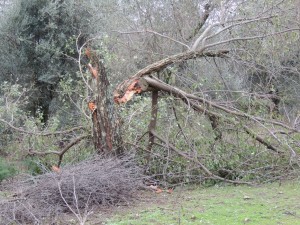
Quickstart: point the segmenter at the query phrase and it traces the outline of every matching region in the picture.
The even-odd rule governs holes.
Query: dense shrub
[[[17,173],[17,169],[12,165],[8,164],[9,163],[3,160],[5,159],[0,158],[0,182],[15,175]]]

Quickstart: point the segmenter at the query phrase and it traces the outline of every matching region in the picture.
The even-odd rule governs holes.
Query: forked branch
[[[36,155],[41,156],[52,155],[56,155],[60,158],[59,159],[57,166],[60,167],[64,154],[72,147],[77,144],[84,139],[85,139],[91,136],[89,135],[83,135],[78,137],[73,140],[60,151],[45,151],[47,152],[34,151],[31,149],[28,150],[28,155],[32,156]]]

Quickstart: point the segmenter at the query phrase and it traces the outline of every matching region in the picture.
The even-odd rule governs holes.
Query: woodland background
[[[142,169],[142,173],[168,185],[192,183],[212,184],[222,181],[234,183],[256,183],[299,178],[300,152],[300,2],[296,0],[215,0],[207,1],[185,0],[111,0],[107,1],[89,0],[1,0],[0,8],[0,180],[19,174],[39,175],[65,165],[75,165],[98,154],[127,155]],[[137,80],[146,85],[142,91],[134,90],[135,96],[126,103],[115,104],[129,99],[121,100],[129,85]],[[113,123],[107,132],[97,141],[97,120],[100,124]],[[106,77],[97,81],[96,88],[92,86],[94,81],[92,74],[95,67]],[[98,117],[93,117],[95,111],[89,109],[89,103],[96,103]],[[105,143],[111,134],[112,145]],[[90,57],[88,51],[93,51]]]

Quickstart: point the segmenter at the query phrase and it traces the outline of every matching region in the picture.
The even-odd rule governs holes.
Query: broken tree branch
[[[208,102],[203,99],[193,95],[189,94],[178,88],[168,85],[161,81],[156,78],[154,79],[148,76],[144,77],[143,77],[149,84],[150,87],[163,91],[180,98],[181,100],[190,106],[195,110],[200,112],[208,116],[216,118],[227,122],[234,125],[234,126],[238,126],[240,125],[239,121],[236,121],[226,117],[218,113],[212,111],[208,108],[215,107],[213,108],[223,109],[224,107],[219,108],[218,105],[211,103],[213,102]],[[256,140],[267,147],[269,149],[278,153],[282,153],[277,148],[273,146],[263,138],[257,134],[245,125],[242,125],[242,128]],[[201,103],[202,103],[207,106],[206,107],[198,104],[194,101],[192,100],[197,100]],[[236,115],[230,111],[224,111],[234,115]],[[244,116],[244,114],[241,115]]]
[[[176,87],[169,85],[158,79],[154,77],[146,76],[141,79],[144,79],[143,83],[147,82],[149,87],[156,88],[159,90],[164,91],[173,95],[183,98],[192,100],[196,100],[196,101],[201,103],[207,107],[207,108],[212,107],[218,109],[227,113],[233,115],[240,117],[249,119],[251,120],[263,122],[283,127],[291,131],[299,133],[300,131],[300,130],[297,129],[289,126],[283,123],[277,121],[264,119],[262,118],[253,116],[241,111],[232,110],[226,107],[219,105],[218,104],[200,97],[195,95],[186,93],[185,91],[181,90]],[[206,109],[202,107],[198,108],[198,110],[205,113]]]
[[[167,58],[163,59],[148,66],[139,71],[134,75],[117,86],[117,87],[114,93],[114,101],[117,103],[122,103],[122,98],[125,94],[127,90],[130,86],[131,85],[140,78],[146,75],[149,75],[156,72],[159,72],[168,66],[172,64],[177,63],[191,59],[193,59],[201,57],[226,57],[226,55],[230,52],[227,50],[221,50],[214,52],[204,52],[201,50],[197,50],[199,51],[190,51],[171,56]]]
[[[236,113],[233,111],[218,105],[212,102],[209,102],[204,99],[191,94],[189,94],[182,90],[176,87],[174,87],[163,82],[157,78],[152,77],[148,76],[144,76],[144,77],[140,79],[143,83],[147,82],[148,83],[147,87],[153,88],[160,91],[163,91],[169,94],[180,98],[184,102],[195,110],[200,112],[208,116],[220,119],[220,120],[225,121],[235,126],[239,126],[241,125],[239,121],[234,119],[228,118],[218,113],[212,111],[208,108],[214,107],[213,108],[224,110],[223,111],[230,114],[234,116],[244,117],[246,116],[251,119],[252,117],[245,113]],[[252,136],[255,140],[259,142],[265,146],[269,149],[277,153],[283,153],[280,151],[270,143],[268,142],[262,137],[257,134],[248,127],[244,125],[240,126],[245,130],[246,133]],[[203,102],[203,106],[198,104]],[[138,83],[138,81],[135,82]]]
[[[230,183],[237,184],[242,184],[253,185],[253,183],[240,181],[226,179],[221,177],[214,174],[205,166],[195,157],[190,157],[189,155],[182,151],[178,149],[173,145],[160,136],[154,131],[151,131],[151,132],[156,138],[162,142],[168,147],[179,155],[195,163],[209,176],[215,179]]]

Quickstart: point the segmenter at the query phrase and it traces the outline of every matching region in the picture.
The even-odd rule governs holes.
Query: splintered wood
[[[119,104],[128,102],[133,96],[134,94],[138,94],[142,92],[143,90],[139,82],[139,79],[135,80],[130,84],[125,92],[125,93],[121,98],[120,95],[115,95],[114,98],[115,103],[117,103]]]

